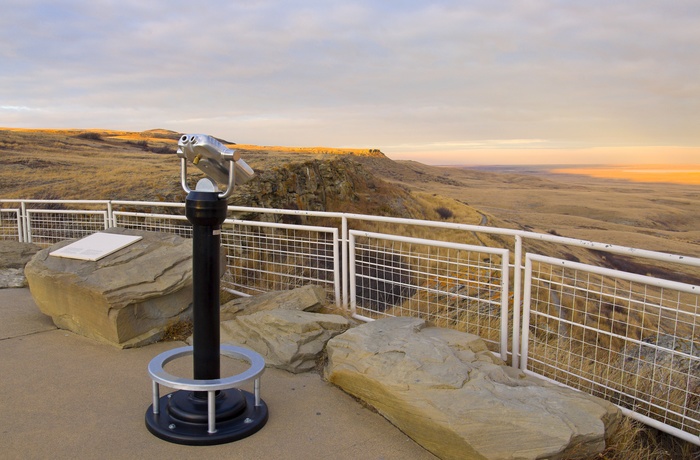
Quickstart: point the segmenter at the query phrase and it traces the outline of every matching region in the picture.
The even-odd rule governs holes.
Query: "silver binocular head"
[[[220,198],[228,197],[233,190],[234,184],[242,184],[254,177],[254,171],[242,160],[237,152],[228,148],[211,136],[200,134],[187,134],[182,136],[178,142],[177,155],[181,158],[182,168],[182,184],[185,191],[189,193],[191,191],[186,183],[186,165],[188,161],[192,163],[206,175],[215,184],[227,184],[227,190]]]

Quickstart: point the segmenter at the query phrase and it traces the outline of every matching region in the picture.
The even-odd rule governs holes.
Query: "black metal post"
[[[186,216],[193,225],[193,346],[194,379],[204,380],[220,378],[220,332],[219,328],[220,312],[219,298],[220,280],[220,271],[221,225],[226,217],[227,207],[226,200],[219,199],[217,193],[193,191],[188,194],[186,204]],[[206,398],[205,392],[198,397]]]
[[[180,390],[159,398],[146,413],[146,426],[153,434],[167,441],[187,445],[210,445],[231,442],[250,436],[262,428],[267,423],[268,411],[266,404],[249,392],[236,388],[218,390],[212,401],[206,391],[192,391]],[[194,380],[220,380],[220,274],[221,226],[227,215],[227,203],[218,193],[194,190],[188,193],[186,204],[186,216],[193,226],[193,343],[192,347]],[[213,412],[216,430],[209,430],[210,416]],[[214,411],[208,409],[213,403]]]

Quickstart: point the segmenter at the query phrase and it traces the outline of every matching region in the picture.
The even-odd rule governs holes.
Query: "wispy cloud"
[[[700,146],[700,66],[700,3],[688,0],[558,2],[546,0],[533,2],[451,1],[424,2],[320,1],[213,1],[202,4],[180,1],[90,1],[6,0],[0,20],[0,126],[98,126],[136,130],[160,127],[186,131],[205,131],[228,139],[265,144],[367,146],[410,151],[432,148],[437,150],[662,145]],[[4,107],[51,107],[47,111],[11,110]]]
[[[23,106],[18,106],[0,105],[0,110],[5,110],[13,112],[30,112],[42,110]]]

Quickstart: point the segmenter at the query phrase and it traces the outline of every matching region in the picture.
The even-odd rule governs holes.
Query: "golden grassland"
[[[546,171],[536,174],[511,174],[424,165],[416,162],[392,161],[371,149],[354,149],[277,147],[228,144],[240,150],[245,160],[257,171],[280,167],[291,162],[345,155],[363,164],[379,185],[372,194],[391,200],[401,199],[400,194],[392,191],[392,186],[411,192],[411,216],[433,220],[441,219],[433,210],[443,206],[454,213],[447,221],[499,226],[691,256],[700,257],[700,186],[689,184],[645,183],[608,179],[598,179],[575,174],[553,174]],[[185,198],[180,186],[180,162],[174,154],[180,133],[164,130],[133,132],[105,130],[29,130],[0,128],[0,195],[4,198],[119,199],[155,201],[181,201]],[[333,203],[334,209],[360,213],[367,200],[355,203]],[[86,133],[96,134],[100,139],[82,138]],[[171,154],[153,153],[169,149]]]
[[[85,131],[0,129],[0,190],[3,198],[119,199],[125,196],[143,196],[144,200],[168,200],[181,197],[177,188],[172,184],[180,179],[178,164],[173,155],[160,155],[143,149],[145,145],[154,148],[172,147],[174,152],[175,140],[158,137],[149,137],[148,133],[129,133],[100,130],[87,131],[96,138],[84,138]]]
[[[226,144],[239,150],[246,161],[256,170],[275,168],[296,161],[327,158],[331,155],[349,155],[377,179],[375,188],[366,192],[374,203],[406,199],[405,212],[417,218],[514,228],[698,257],[700,253],[700,188],[696,183],[635,182],[614,177],[587,177],[584,172],[540,171],[536,174],[497,173],[459,168],[439,168],[412,162],[393,162],[374,149],[349,149],[281,147]],[[120,199],[154,201],[183,201],[178,158],[174,154],[180,133],[164,130],[129,132],[105,130],[25,130],[0,128],[0,198]],[[462,273],[431,279],[438,291],[451,293],[437,303],[425,292],[419,292],[384,312],[388,314],[417,313],[437,324],[473,332],[497,340],[499,291],[484,292],[478,283],[487,275],[478,267]],[[698,449],[628,421],[612,440],[600,459],[650,459],[699,458]],[[629,303],[611,306],[606,314],[600,307],[611,286],[606,285],[600,295],[584,301],[562,294],[557,315],[566,311],[584,324],[592,318],[617,335],[622,327],[638,340],[643,329],[650,331],[661,321],[653,315],[642,318]],[[607,346],[619,353],[619,346],[603,334],[588,338],[583,328],[564,338],[558,333],[561,324],[551,319],[534,324],[533,334],[545,360],[549,351],[565,349],[568,345],[553,343],[573,339],[581,348],[580,357]],[[362,230],[400,234],[413,237],[447,240],[468,244],[503,246],[502,237],[451,230],[437,232],[431,228],[367,222]],[[615,258],[602,256],[580,248],[557,249],[558,253],[538,242],[526,242],[526,246],[555,256],[592,263],[612,263]],[[370,200],[348,203],[329,201],[329,211],[373,212],[375,208],[362,209]],[[248,283],[274,283],[282,281],[255,279],[261,271],[249,268],[233,274]],[[597,374],[595,360],[581,359],[581,371],[593,376]],[[304,260],[286,264],[274,263],[289,270],[312,270]],[[552,307],[542,298],[536,298],[533,306],[549,313]],[[614,385],[626,386],[625,375],[609,376]],[[664,264],[647,269],[673,270]],[[450,211],[440,217],[437,208]],[[697,279],[697,274],[690,270],[689,279]],[[279,278],[300,273],[279,273]],[[610,370],[617,364],[603,362]],[[555,277],[540,284],[558,282]],[[640,295],[632,288],[630,296]],[[259,264],[266,263],[259,254]],[[541,292],[551,291],[545,285]]]
[[[500,173],[451,167],[435,168],[412,162],[397,162],[397,171],[382,174],[390,180],[419,191],[430,192],[457,200],[497,219],[508,227],[624,246],[691,256],[700,257],[700,185],[660,183],[642,183],[623,180],[599,179],[573,174],[553,174],[544,170],[528,174]]]
[[[695,185],[700,185],[700,165],[696,164],[660,164],[656,165],[646,164],[640,165],[611,165],[591,167],[575,167],[557,168],[550,170],[551,173],[558,174],[572,174],[588,176],[603,179],[625,180],[634,182],[653,183],[661,183]]]
[[[185,199],[180,184],[180,163],[175,154],[180,133],[159,129],[141,132],[129,132],[99,129],[83,130],[28,129],[0,128],[0,194],[5,198],[114,199],[157,201],[181,201]],[[232,148],[239,149],[253,168],[265,169],[309,157],[322,157],[329,155],[381,156],[377,149],[337,149],[325,147],[271,147],[248,145],[239,146],[222,140]],[[195,176],[196,169],[190,168]]]

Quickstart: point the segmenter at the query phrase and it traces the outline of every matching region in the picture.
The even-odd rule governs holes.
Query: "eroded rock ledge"
[[[143,236],[141,240],[115,253],[97,261],[84,261],[50,256],[50,252],[74,241],[68,240],[38,252],[26,266],[25,271],[31,293],[37,305],[43,313],[50,316],[57,327],[124,348],[143,345],[160,339],[166,327],[190,315],[192,299],[192,241],[178,236],[162,233],[112,228],[104,232]]]
[[[383,319],[356,327],[330,340],[327,345],[328,360],[324,375],[328,380],[374,407],[385,417],[419,443],[442,459],[558,459],[591,458],[605,448],[606,433],[613,433],[620,420],[619,410],[612,404],[589,395],[545,382],[507,366],[487,350],[485,343],[477,336],[452,330],[430,327],[421,319],[404,317]]]

